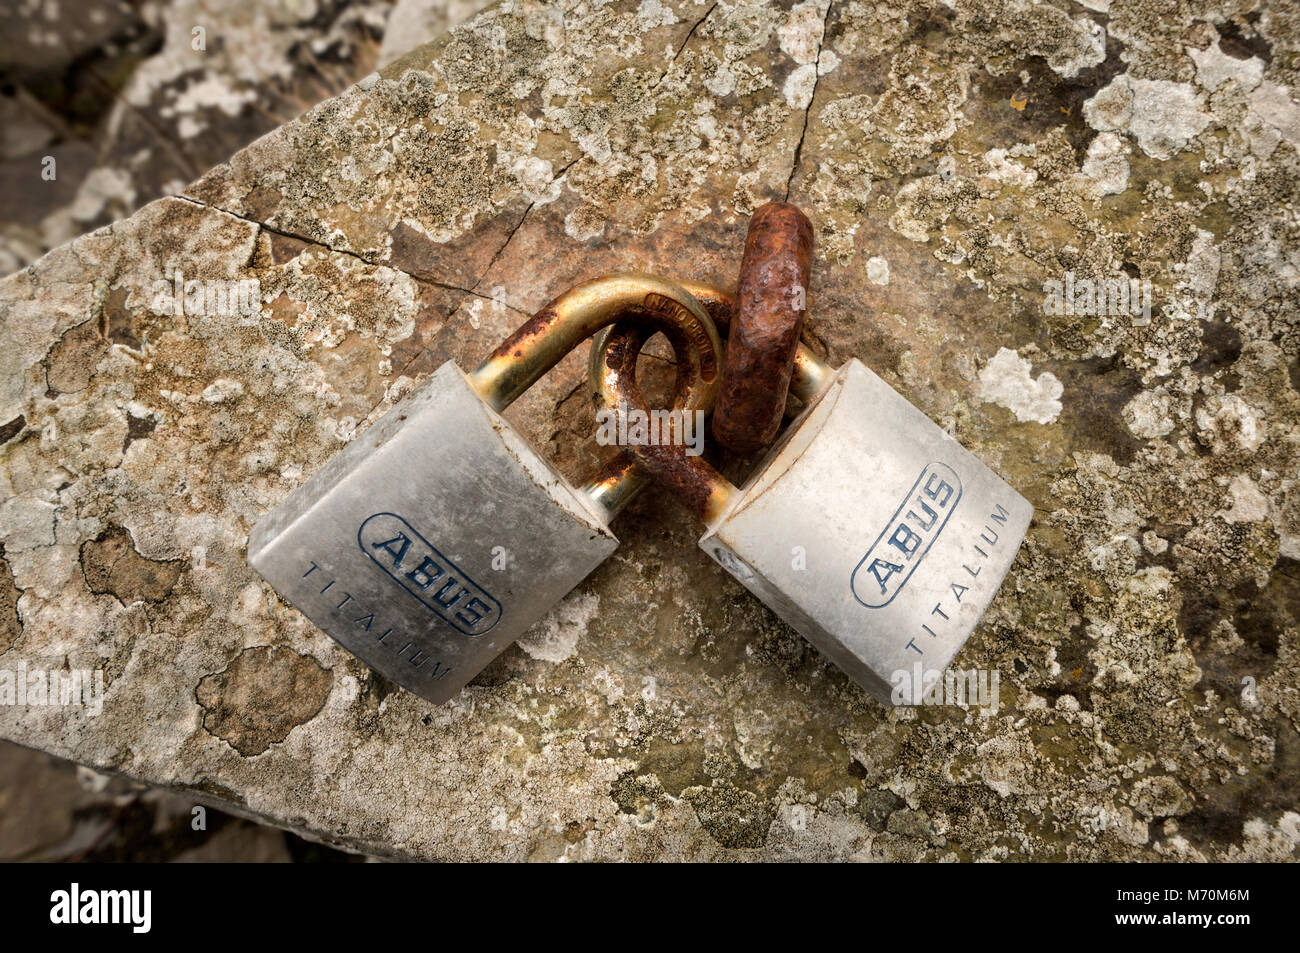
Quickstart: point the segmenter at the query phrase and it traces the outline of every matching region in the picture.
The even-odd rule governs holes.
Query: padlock
[[[500,412],[583,339],[629,312],[667,336],[677,355],[678,377],[673,408],[692,411],[712,405],[720,372],[721,343],[709,316],[677,284],[648,276],[618,274],[579,285],[541,309],[468,376],[448,360],[256,524],[249,538],[248,562],[287,601],[348,650],[394,682],[432,702],[445,702],[600,564],[618,545],[607,524],[639,485],[635,471],[624,463],[576,489],[502,417]]]
[[[805,404],[802,411],[764,456],[741,488],[734,487],[700,456],[687,456],[669,442],[631,449],[655,479],[671,488],[707,525],[699,547],[881,703],[921,703],[911,689],[918,664],[928,681],[946,669],[999,590],[1030,524],[1032,508],[1028,501],[856,358],[833,370],[801,344],[795,358],[790,392]],[[595,339],[589,365],[594,391],[608,405],[645,410],[635,379],[636,358],[651,329],[621,322]],[[735,305],[723,292],[691,282],[681,282],[722,327]]]

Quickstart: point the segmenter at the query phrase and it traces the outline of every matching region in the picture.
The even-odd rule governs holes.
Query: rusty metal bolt
[[[770,202],[757,209],[751,218],[745,243],[735,317],[728,335],[722,381],[713,419],[712,432],[721,444],[737,452],[749,453],[770,443],[781,426],[806,303],[813,248],[812,222],[795,206],[785,202]]]

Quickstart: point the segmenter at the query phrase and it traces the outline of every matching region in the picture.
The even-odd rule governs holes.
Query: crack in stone
[[[497,300],[476,290],[487,280],[493,269],[517,233],[523,226],[528,216],[538,204],[534,201],[525,209],[519,220],[511,229],[503,242],[490,260],[472,289],[467,292],[491,300]],[[553,182],[562,179],[567,173],[583,156],[578,156],[566,164],[557,175],[553,176]],[[506,305],[512,309],[524,315],[528,312]]]
[[[720,0],[712,5],[699,20],[694,23],[677,49],[661,75],[652,87],[651,91],[657,90],[659,86],[667,76],[699,28],[711,15],[719,4]]]
[[[795,148],[792,164],[785,191],[784,200],[788,201],[794,179],[800,167],[802,151],[806,136],[810,114],[816,101],[816,95],[821,76],[821,54],[824,48],[828,29],[830,13],[834,5],[833,0],[828,0],[826,11],[823,20],[823,28],[818,43],[817,53],[813,62],[816,70],[812,93],[804,113],[800,136]]]
[[[248,216],[183,195],[171,195],[170,198],[224,214],[272,234],[298,241],[331,253],[350,257],[372,268],[388,268],[398,272],[416,282],[489,300],[494,301],[490,296],[484,295],[472,288],[467,288],[434,279],[416,276],[390,262],[377,262],[350,250],[338,248],[300,234],[274,227],[253,217]]]
[[[345,255],[374,268],[388,267],[418,283],[458,292],[466,296],[456,303],[448,315],[455,314],[470,296],[496,303],[497,299],[481,293],[476,290],[413,275],[392,263],[378,263],[349,250],[339,249],[305,236],[273,227],[255,218],[247,216],[184,195],[172,195],[171,198],[226,215],[276,235],[298,241],[331,253]],[[488,272],[518,229],[533,206],[530,205],[485,270],[476,287],[485,279]],[[427,348],[422,348],[399,368],[395,368],[392,376],[396,378],[402,376],[408,368],[427,352]],[[527,313],[504,302],[499,302],[505,307],[522,314]],[[369,414],[383,402],[382,398],[369,408]],[[560,173],[566,172],[573,162]]]
[[[523,225],[532,209],[536,206],[536,202],[530,202],[515,225],[511,228],[504,241],[489,261],[479,278],[475,283],[474,288],[468,292],[483,297],[488,297],[476,291],[488,278],[497,262],[504,253],[513,238]],[[577,160],[575,159],[567,165],[561,173],[562,176]]]

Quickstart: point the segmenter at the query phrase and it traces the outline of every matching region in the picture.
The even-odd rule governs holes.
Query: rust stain
[[[662,330],[668,335],[679,355],[683,353],[678,344],[689,344],[699,356],[701,377],[705,382],[712,382],[718,374],[719,358],[710,345],[710,339],[704,328],[688,308],[676,301],[658,293],[646,294],[643,304],[648,319],[659,318]]]
[[[506,358],[522,359],[540,345],[561,321],[561,316],[552,301],[529,318],[492,352],[489,359]]]
[[[669,488],[688,510],[703,519],[708,518],[721,487],[726,483],[718,472],[700,456],[687,455],[678,429],[682,418],[676,417],[668,420],[671,430],[667,438],[656,445],[635,445],[627,448],[659,483]],[[606,341],[604,359],[606,389],[615,405],[625,405],[629,410],[649,414],[649,409],[636,381],[636,362],[642,347],[651,333],[645,326],[621,320],[614,327]]]

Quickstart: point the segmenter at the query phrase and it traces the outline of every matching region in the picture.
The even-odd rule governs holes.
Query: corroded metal
[[[734,319],[730,325],[722,379],[712,426],[714,436],[727,448],[744,453],[752,452],[770,443],[780,429],[807,299],[813,248],[813,229],[810,221],[794,204],[771,201],[756,210],[750,220],[745,243]]]
[[[674,416],[667,419],[670,430],[667,438],[658,444],[640,445],[630,448],[639,466],[627,467],[625,479],[641,470],[671,489],[681,502],[694,513],[707,521],[724,511],[735,489],[701,456],[686,454],[678,429],[682,418]],[[609,334],[598,338],[593,347],[590,371],[598,380],[597,390],[608,407],[622,407],[648,415],[650,411],[636,381],[636,362],[643,346],[655,331],[644,324],[624,320],[617,323]]]
[[[788,392],[806,404],[828,386],[835,370],[803,344],[796,345]],[[736,299],[723,290],[705,283],[691,280],[678,280],[678,284],[692,296],[706,311],[717,327],[720,334],[728,334],[736,309]],[[599,348],[602,341],[598,338],[593,344],[593,348]]]
[[[684,456],[679,447],[639,447],[616,460],[602,475],[586,485],[584,490],[612,514],[618,512],[653,479],[667,485],[689,510],[708,522],[721,512],[735,490],[704,458]],[[597,402],[609,408],[622,405],[648,413],[648,407],[635,380],[636,361],[643,346],[655,331],[640,321],[641,311],[630,306],[615,323],[600,330],[594,337],[589,362],[589,378]],[[814,402],[835,376],[835,371],[805,345],[796,341],[787,391],[806,405]],[[676,285],[701,307],[721,334],[727,334],[735,319],[737,299],[718,287],[692,280],[677,280]],[[679,357],[677,395],[689,394],[680,378],[683,371]],[[696,407],[679,400],[673,407]]]
[[[642,345],[650,336],[636,331],[637,311],[630,309],[621,316],[617,324],[603,328],[594,336],[589,367],[589,377],[597,403],[610,407],[617,406],[619,398],[613,387],[604,356],[615,331],[620,331],[620,347],[626,348],[634,335],[639,336]],[[812,402],[829,385],[836,371],[804,344],[798,343],[795,350],[788,392],[805,404]],[[735,297],[715,286],[697,281],[682,279],[675,283],[702,308],[722,335],[726,335],[734,318],[736,303]],[[627,477],[634,480],[640,479],[634,472]],[[707,403],[697,403],[699,407],[707,409]]]
[[[942,671],[968,638],[1007,574],[1033,515],[1029,502],[855,358],[834,372],[808,354],[804,409],[739,489],[701,458],[673,445],[631,447],[642,467],[707,524],[699,546],[783,619],[811,641],[857,683],[883,703],[898,703],[893,691],[917,666]],[[649,334],[646,328],[621,322],[596,342],[591,361],[597,387],[610,402],[645,410],[635,379],[636,356]],[[698,289],[697,299],[718,318],[728,309],[727,297]]]
[[[647,328],[664,333],[675,351],[677,371],[672,408],[687,412],[711,409],[719,386],[722,349],[719,334],[707,311],[679,284],[655,276],[627,273],[606,276],[576,286],[541,308],[469,375],[472,386],[487,404],[499,412],[585,338],[618,320],[635,321]],[[607,521],[613,519],[648,482],[647,476],[628,459],[620,459],[579,488],[598,508]]]
[[[707,314],[678,284],[655,276],[629,273],[606,276],[574,287],[539,310],[469,375],[473,387],[490,407],[500,412],[577,345],[626,313],[666,334],[678,357],[679,374],[688,373],[701,383],[698,406],[708,406],[716,392],[720,369],[721,341]]]
[[[580,491],[590,499],[609,520],[622,511],[651,481],[650,475],[634,456],[623,454],[615,458],[582,486]]]

